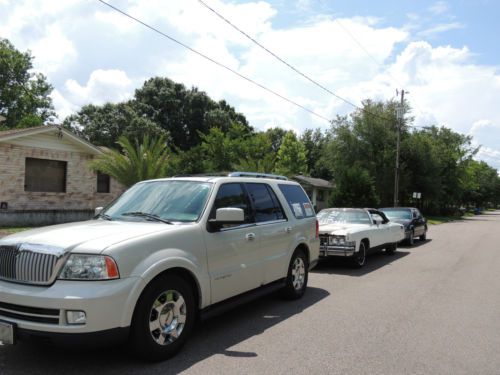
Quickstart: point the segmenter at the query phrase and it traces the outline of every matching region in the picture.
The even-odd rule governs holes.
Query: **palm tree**
[[[122,152],[114,150],[108,150],[102,155],[90,162],[90,168],[112,176],[119,182],[128,187],[139,181],[156,178],[165,177],[167,173],[167,167],[168,149],[165,142],[165,138],[152,139],[147,135],[145,135],[141,144],[136,143],[135,146],[125,136],[121,136],[117,142],[122,147]]]

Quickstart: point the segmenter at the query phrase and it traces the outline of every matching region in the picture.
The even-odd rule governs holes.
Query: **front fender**
[[[199,298],[198,307],[202,308],[208,305],[210,300],[210,281],[206,272],[195,264],[193,255],[185,251],[178,249],[166,249],[155,253],[146,258],[137,265],[132,272],[131,276],[139,277],[142,281],[136,285],[129,295],[126,305],[127,307],[123,313],[122,321],[123,326],[130,325],[136,305],[142,293],[149,283],[156,277],[162,273],[170,269],[179,268],[189,272],[195,281],[198,289]]]

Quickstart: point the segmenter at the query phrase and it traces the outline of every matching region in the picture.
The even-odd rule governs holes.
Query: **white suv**
[[[306,290],[309,269],[317,263],[319,252],[318,225],[312,205],[300,185],[280,176],[237,173],[222,177],[185,177],[144,181],[133,186],[92,220],[31,230],[0,239],[0,342],[11,345],[18,339],[41,337],[61,342],[73,339],[94,343],[126,338],[137,353],[146,359],[161,360],[173,355],[185,342],[197,318],[213,314],[237,301],[246,301],[263,293],[279,289],[289,298],[300,298]]]

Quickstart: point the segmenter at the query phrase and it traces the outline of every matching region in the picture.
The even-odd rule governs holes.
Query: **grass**
[[[0,227],[0,236],[3,236],[19,232],[26,230],[31,229],[31,227]]]
[[[464,217],[456,216],[426,216],[428,224],[432,225],[436,225],[454,221],[462,219]]]

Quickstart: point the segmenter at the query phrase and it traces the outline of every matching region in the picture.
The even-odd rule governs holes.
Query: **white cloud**
[[[430,38],[435,36],[438,34],[444,33],[452,30],[461,29],[465,28],[466,27],[462,24],[458,22],[453,22],[449,23],[444,23],[435,25],[425,30],[420,31],[417,35],[420,37],[426,38]]]
[[[283,22],[288,14],[278,14],[278,9],[266,1],[235,2],[223,0],[211,0],[207,3],[264,45],[297,68],[329,89],[356,104],[366,98],[386,100],[394,97],[395,88],[404,88],[410,92],[407,97],[414,108],[415,125],[444,125],[465,134],[472,134],[478,144],[483,145],[479,157],[494,161],[500,149],[500,135],[496,124],[500,124],[497,101],[500,94],[500,75],[496,66],[485,66],[475,63],[474,46],[457,48],[423,41],[440,33],[464,27],[462,23],[450,19],[448,2],[436,2],[425,12],[407,15],[409,24],[402,27],[390,27],[371,16],[335,19],[310,7],[308,18],[294,24]],[[98,3],[76,0],[70,1],[36,0],[12,1],[0,0],[0,36],[9,38],[21,50],[31,49],[35,57],[36,68],[47,74],[57,89],[51,94],[61,118],[87,103],[115,102],[128,99],[142,82],[142,77],[165,76],[189,86],[194,85],[215,99],[224,99],[246,115],[252,125],[259,129],[278,126],[301,131],[308,127],[329,127],[327,123],[282,100],[221,68],[187,51],[138,24]],[[117,0],[113,4],[228,66],[328,118],[351,112],[353,108],[323,91],[270,56],[194,0],[177,1],[151,0]],[[290,12],[296,12],[297,5],[307,7],[311,2],[307,0],[294,5]],[[376,62],[359,47],[352,37],[359,41]]]
[[[449,9],[449,8],[448,4],[444,1],[438,1],[428,8],[429,12],[430,12],[435,15],[440,15],[447,12]]]
[[[123,70],[105,70],[99,69],[92,72],[86,84],[82,86],[76,81],[72,79],[67,80],[64,87],[64,94],[65,100],[58,99],[62,107],[56,108],[60,114],[72,107],[79,107],[90,103],[98,105],[110,102],[114,103],[126,100],[132,96],[134,87],[132,81]]]
[[[34,62],[34,68],[50,76],[50,74],[56,72],[67,64],[73,63],[77,56],[77,52],[75,49],[73,44],[66,36],[58,26],[54,25],[48,27],[44,37],[37,41],[32,47],[32,54],[37,57]]]

